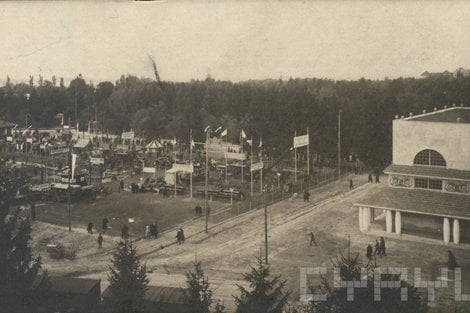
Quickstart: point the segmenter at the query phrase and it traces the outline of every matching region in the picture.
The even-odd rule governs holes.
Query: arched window
[[[413,163],[417,165],[439,166],[445,167],[446,166],[446,162],[442,155],[438,152],[433,150],[428,149],[420,151],[415,157]]]

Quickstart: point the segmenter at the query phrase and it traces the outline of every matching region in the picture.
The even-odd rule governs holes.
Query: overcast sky
[[[26,81],[31,73],[36,77],[41,73],[47,80],[53,75],[70,79],[81,73],[85,79],[94,81],[117,80],[122,73],[154,78],[149,56],[155,56],[162,80],[181,81],[203,79],[209,74],[216,79],[238,81],[252,79],[302,77],[325,77],[335,79],[357,79],[361,77],[380,79],[385,77],[418,76],[425,70],[432,71],[454,70],[460,66],[470,68],[470,1],[324,1],[263,1],[224,2],[162,1],[158,2],[30,2],[0,3],[0,82],[4,82],[7,74],[15,81]]]

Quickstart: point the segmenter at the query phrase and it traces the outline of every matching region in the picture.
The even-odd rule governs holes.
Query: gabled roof
[[[470,171],[452,169],[448,169],[444,167],[426,166],[422,166],[416,165],[412,166],[391,164],[384,171],[384,173],[391,174],[400,174],[410,176],[426,177],[443,179],[447,179],[466,180],[470,181]]]
[[[0,128],[11,128],[15,126],[16,124],[6,121],[2,120],[0,120]]]
[[[446,217],[453,217],[470,220],[470,195],[462,195],[437,191],[431,191],[419,189],[413,189],[388,187],[361,200],[353,205],[394,210],[405,212],[428,215],[432,215]]]
[[[187,304],[187,297],[188,289],[186,288],[167,287],[161,286],[148,286],[146,290],[144,298],[146,301],[159,303],[178,304]],[[111,298],[111,291],[109,287],[102,293],[102,298]]]
[[[50,291],[55,293],[78,294],[87,294],[91,292],[96,286],[100,286],[100,280],[92,279],[76,278],[68,277],[52,276],[48,276],[48,281],[50,284]],[[41,275],[37,277],[33,283],[33,288],[39,287],[43,281],[44,276]]]

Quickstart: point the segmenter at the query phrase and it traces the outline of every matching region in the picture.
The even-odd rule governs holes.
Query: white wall
[[[413,161],[416,154],[422,150],[427,149],[435,150],[443,155],[447,163],[447,168],[466,170],[470,170],[470,123],[450,123],[403,120],[393,120],[393,163],[399,165],[413,165]]]

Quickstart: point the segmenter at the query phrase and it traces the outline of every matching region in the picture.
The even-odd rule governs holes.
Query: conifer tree
[[[0,166],[0,305],[0,312],[25,312],[30,311],[35,305],[33,300],[35,292],[32,287],[33,283],[41,268],[41,261],[40,257],[33,257],[29,243],[31,236],[31,226],[29,220],[20,216],[20,208],[17,206],[19,199],[17,195],[20,190],[25,188],[27,181],[26,177],[18,170],[11,170]]]
[[[191,313],[208,313],[210,309],[212,302],[212,292],[210,288],[209,280],[204,274],[201,264],[202,263],[198,261],[194,263],[194,272],[186,272],[187,284],[189,288],[188,302],[191,308]]]
[[[110,271],[108,278],[110,285],[111,297],[110,302],[112,312],[133,313],[143,311],[143,302],[147,286],[149,281],[146,275],[146,266],[140,264],[140,259],[137,255],[136,249],[130,240],[118,242],[116,250],[113,254],[112,265],[109,267]]]
[[[237,308],[236,313],[282,313],[287,302],[289,294],[284,292],[285,282],[281,280],[280,276],[276,276],[270,279],[270,266],[265,265],[263,258],[256,258],[257,262],[256,267],[251,266],[251,272],[244,274],[244,279],[247,283],[248,281],[251,291],[237,284],[241,296],[234,297]]]

